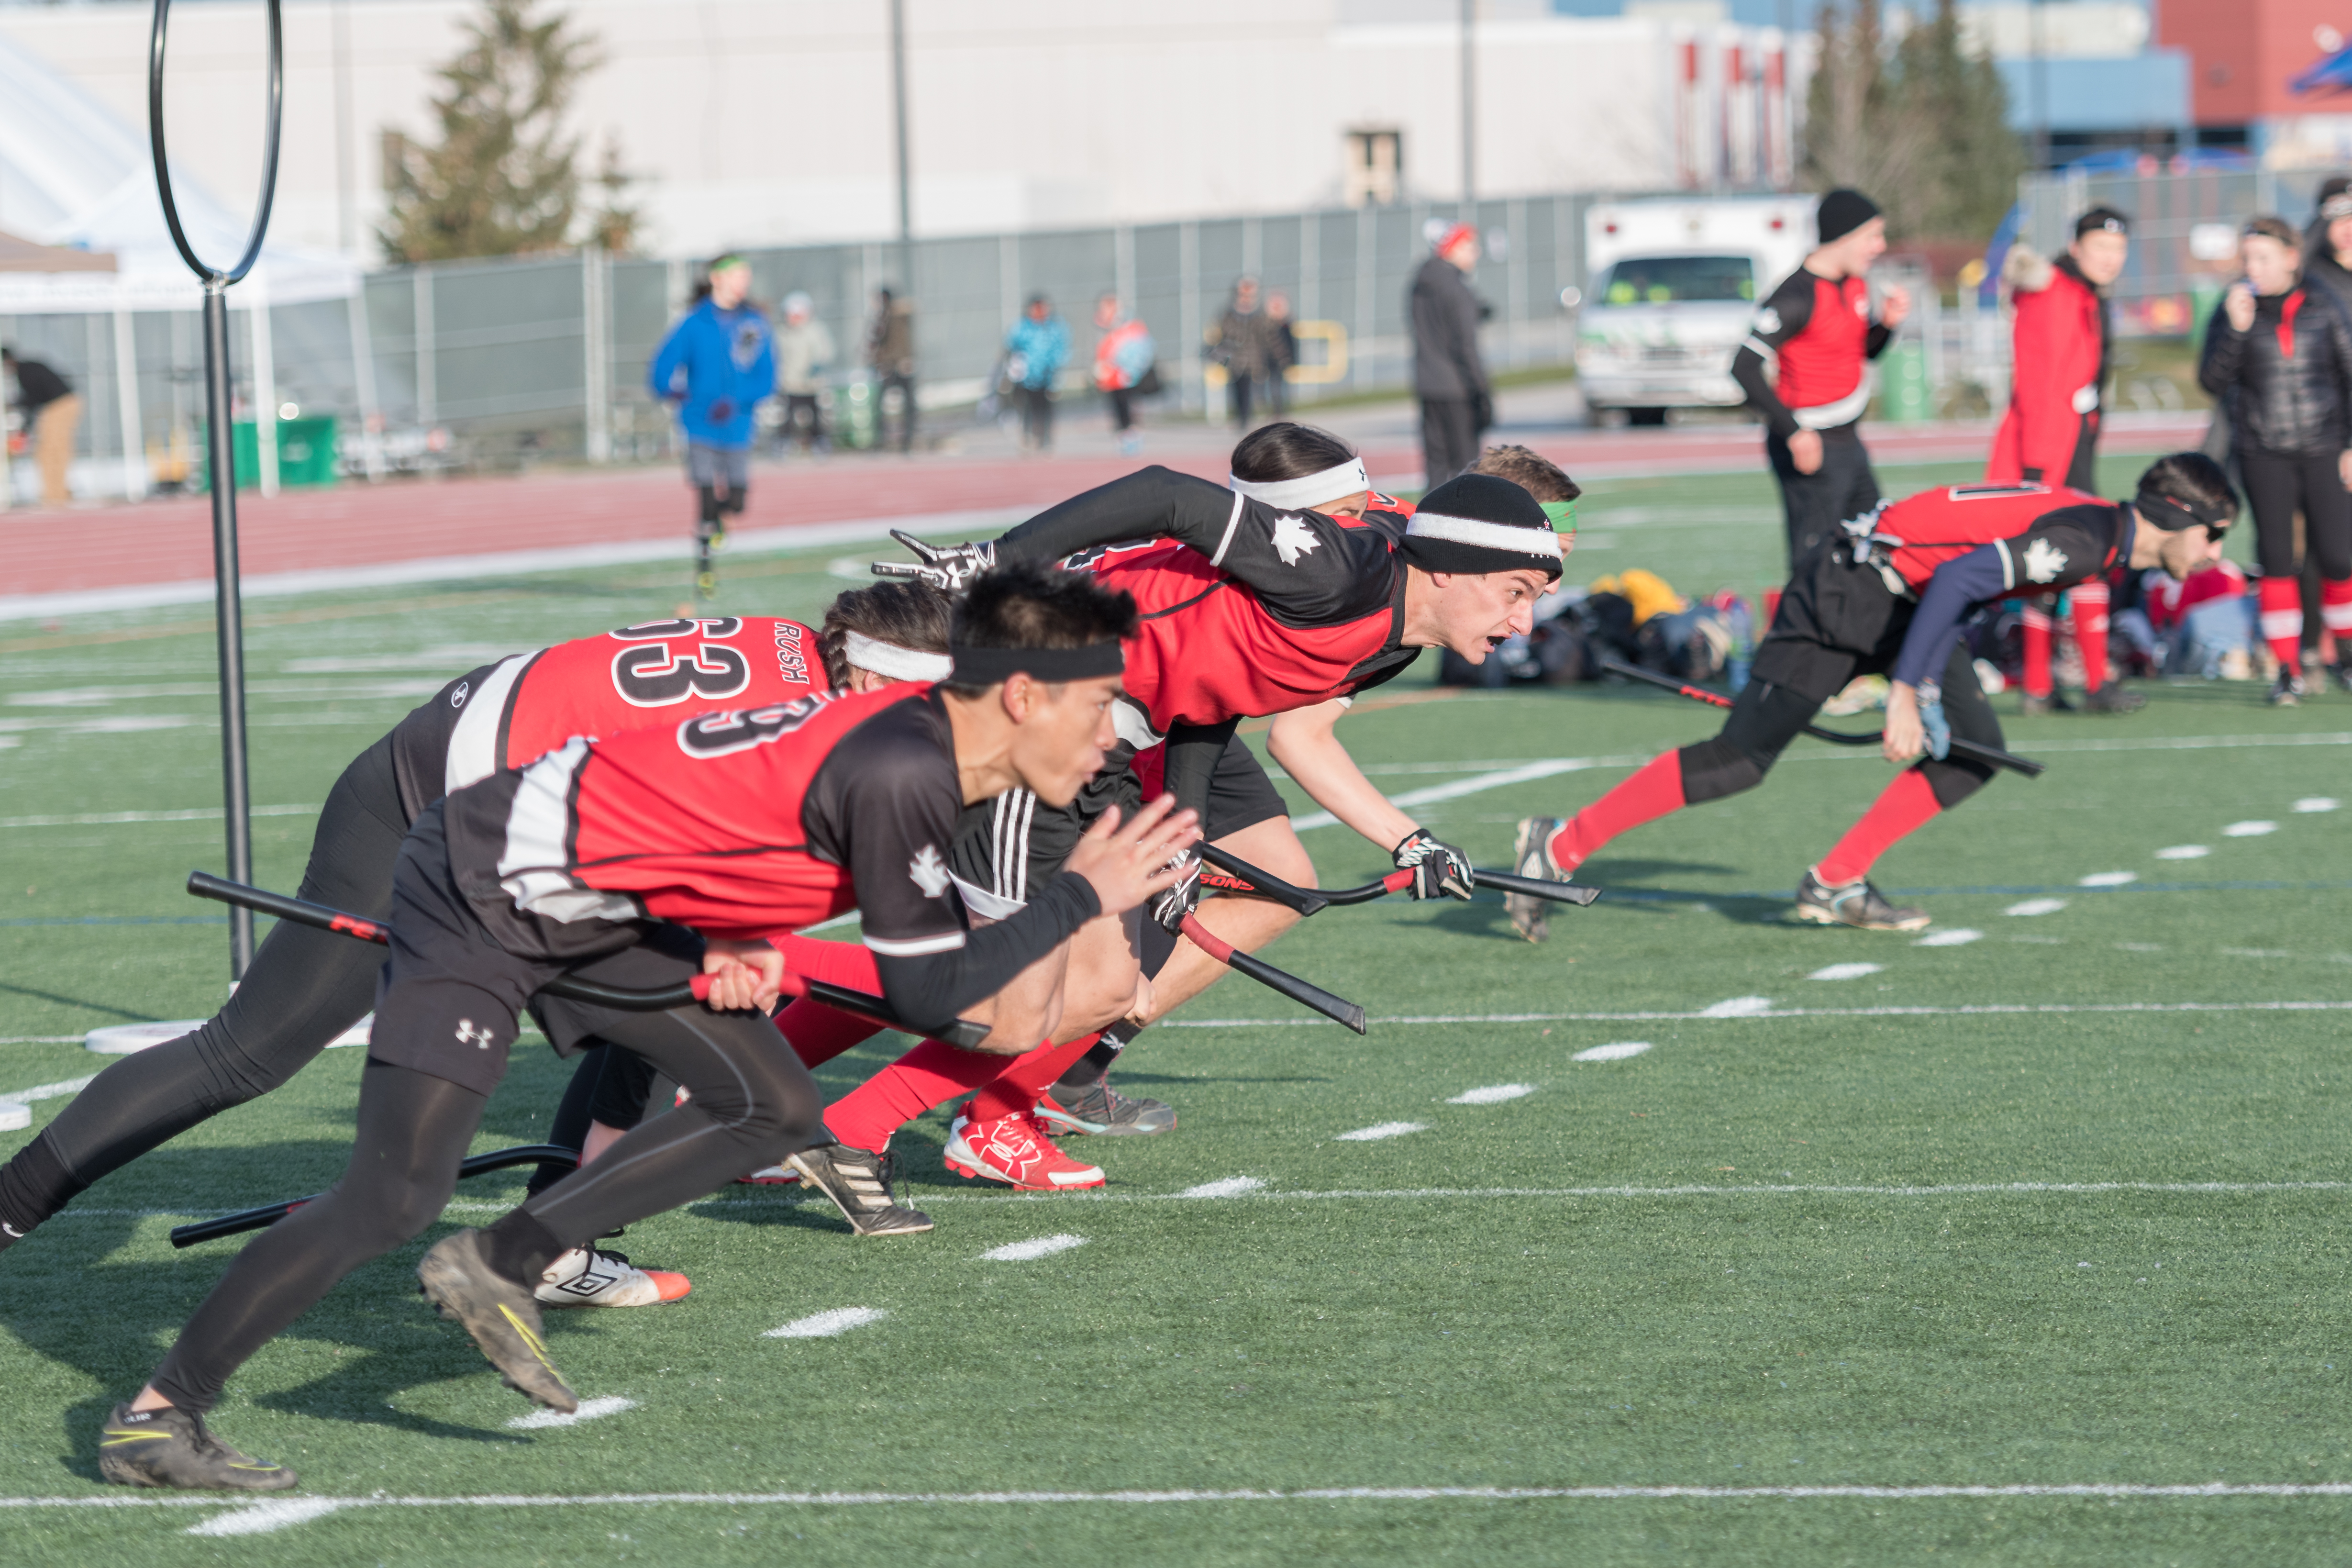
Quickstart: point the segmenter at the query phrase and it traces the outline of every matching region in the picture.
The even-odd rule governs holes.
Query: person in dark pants
[[[1432,488],[1467,469],[1479,457],[1479,437],[1493,423],[1491,385],[1480,355],[1476,333],[1484,310],[1464,276],[1475,268],[1480,253],[1477,234],[1469,225],[1456,223],[1439,238],[1433,255],[1417,270],[1407,304],[1412,334],[1414,390],[1420,404],[1425,487]]]
[[[648,368],[648,388],[656,398],[674,405],[688,444],[688,473],[698,496],[696,579],[698,593],[705,599],[716,596],[714,552],[723,542],[729,519],[740,515],[747,502],[750,453],[756,427],[755,406],[775,391],[776,368],[772,333],[764,313],[750,300],[751,268],[741,256],[730,253],[714,258],[688,313],[670,329]]]
[[[1275,418],[1283,419],[1288,415],[1288,373],[1297,361],[1297,339],[1292,319],[1292,308],[1286,293],[1274,289],[1265,296],[1265,314],[1267,321],[1268,370],[1267,385],[1269,404]]]
[[[1258,388],[1268,385],[1275,374],[1273,324],[1262,304],[1257,279],[1245,275],[1236,281],[1228,309],[1207,335],[1212,350],[1211,358],[1226,370],[1228,407],[1237,429],[1245,433],[1252,427]],[[1278,405],[1279,397],[1269,390],[1268,396]]]
[[[1868,512],[1879,503],[1880,493],[1857,427],[1872,392],[1864,362],[1878,357],[1910,309],[1906,291],[1888,289],[1878,319],[1873,320],[1865,273],[1885,248],[1885,221],[1874,202],[1857,191],[1838,188],[1822,198],[1818,214],[1819,243],[1798,270],[1781,282],[1758,310],[1749,336],[1734,357],[1733,373],[1750,407],[1767,421],[1767,454],[1783,496],[1790,568],[1831,536],[1839,522]],[[1766,375],[1767,355],[1778,361],[1777,379]]]
[[[912,301],[899,298],[887,287],[877,290],[875,315],[868,332],[867,363],[877,377],[877,440],[879,445],[887,439],[887,414],[895,395],[901,413],[898,447],[902,454],[912,450],[918,416],[916,395]]]
[[[2293,706],[2305,694],[2301,657],[2303,613],[2294,521],[2298,510],[2305,520],[2305,548],[2319,566],[2324,622],[2340,639],[2352,634],[2352,323],[2328,290],[2303,283],[2301,237],[2283,218],[2261,216],[2247,225],[2241,237],[2242,278],[2231,285],[2210,321],[2198,378],[2215,398],[2237,391],[2231,427],[2232,444],[2255,522],[2262,633],[2280,663],[2270,701]]]
[[[1055,386],[1071,349],[1068,328],[1045,295],[1032,295],[1022,317],[1008,334],[1005,344],[1009,371],[1014,375],[1023,419],[1023,444],[1024,450],[1040,453],[1052,449]]]

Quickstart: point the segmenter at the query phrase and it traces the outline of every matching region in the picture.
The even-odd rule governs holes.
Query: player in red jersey
[[[100,1471],[116,1485],[279,1491],[297,1483],[290,1470],[247,1458],[206,1435],[201,1421],[235,1370],[354,1268],[410,1239],[438,1217],[517,1033],[520,1006],[547,982],[570,973],[635,987],[712,976],[708,1005],[598,1020],[598,1032],[651,1059],[692,1092],[688,1102],[639,1125],[599,1159],[486,1228],[449,1236],[427,1251],[417,1273],[427,1299],[465,1327],[513,1387],[561,1412],[578,1404],[546,1354],[532,1283],[566,1247],[705,1194],[740,1172],[823,1136],[815,1086],[763,1016],[783,984],[783,955],[760,933],[790,931],[857,906],[880,991],[901,1016],[943,1022],[961,1015],[1026,1031],[988,1003],[1007,976],[1054,961],[1081,924],[1139,906],[1175,880],[1170,858],[1197,837],[1192,816],[1162,798],[1124,823],[1107,817],[1019,915],[969,931],[941,852],[962,808],[1015,785],[1066,804],[1104,761],[1133,602],[1077,577],[1014,566],[982,578],[957,610],[950,681],[712,712],[597,742],[577,736],[522,769],[497,773],[426,807],[404,842],[394,880],[390,950],[358,1106],[356,1143],[343,1181],[250,1242],[196,1311],[150,1384],[103,1426]]]
[[[790,619],[721,617],[648,623],[508,658],[456,679],[347,767],[323,806],[300,896],[380,920],[389,913],[393,872],[402,837],[422,810],[446,792],[533,758],[574,734],[610,734],[676,719],[730,700],[769,704],[796,699],[827,684],[818,645],[884,629],[918,647],[867,654],[870,661],[942,657],[946,645],[947,605],[929,591],[888,584],[842,595],[827,615],[824,634]],[[20,1239],[100,1177],[215,1115],[277,1089],[369,1011],[383,961],[374,947],[284,921],[266,940],[228,1005],[194,1032],[111,1064],[0,1171],[0,1249]],[[647,1275],[616,1253],[584,1247],[564,1258],[547,1284],[550,1304],[642,1305],[683,1290],[683,1277]]]
[[[1866,273],[1885,247],[1885,222],[1874,203],[1859,192],[1839,188],[1824,196],[1818,210],[1818,245],[1797,271],[1780,282],[1758,310],[1750,335],[1734,357],[1732,372],[1748,404],[1768,424],[1767,453],[1783,496],[1790,570],[1833,534],[1840,521],[1862,515],[1881,498],[1857,427],[1872,393],[1864,362],[1878,358],[1910,308],[1907,294],[1900,288],[1887,289],[1878,319],[1872,319]],[[1766,378],[1765,356],[1777,360],[1777,382]]]
[[[2176,453],[2144,472],[2133,501],[2110,503],[2080,492],[2041,486],[1958,486],[1926,491],[1853,521],[1791,579],[1734,708],[1717,738],[1661,755],[1570,821],[1531,816],[1518,825],[1517,871],[1561,881],[1613,837],[1672,811],[1753,788],[1824,701],[1858,673],[1891,675],[1883,750],[1889,762],[1918,761],[1895,778],[1863,818],[1801,879],[1796,897],[1801,920],[1876,930],[1917,931],[1930,922],[1925,911],[1891,907],[1866,878],[1872,864],[1890,845],[1970,795],[1990,778],[1990,765],[1948,751],[1952,736],[1998,747],[2002,737],[1959,634],[1977,606],[2024,591],[2063,588],[2126,563],[2135,571],[2159,566],[2179,580],[2217,555],[2239,500],[2222,469],[2200,453]]]
[[[946,587],[993,559],[1061,562],[1135,595],[1141,608],[1111,763],[1071,807],[1057,811],[1013,794],[967,817],[952,860],[969,903],[982,913],[1010,913],[1050,877],[1092,816],[1164,786],[1203,815],[1209,838],[1287,881],[1312,886],[1315,871],[1270,781],[1234,731],[1239,718],[1316,710],[1324,734],[1285,760],[1307,793],[1415,871],[1414,897],[1469,896],[1468,858],[1395,812],[1327,732],[1336,707],[1402,672],[1423,647],[1447,646],[1475,662],[1530,623],[1533,600],[1559,575],[1563,545],[1549,516],[1515,484],[1467,475],[1433,491],[1412,515],[1376,507],[1362,466],[1344,442],[1300,425],[1278,424],[1255,431],[1236,448],[1230,490],[1156,467],[1077,497],[990,543],[927,552],[920,570]],[[946,1156],[952,1169],[1023,1187],[1055,1191],[1101,1184],[1102,1172],[1056,1149],[1047,1132],[1152,1132],[1174,1124],[1167,1107],[1111,1092],[1103,1073],[1126,1039],[1218,978],[1223,966],[1172,931],[1190,902],[1172,896],[1141,929],[1149,1005],[1130,1009],[1106,994],[1108,1015],[1069,1016],[1051,1044],[1008,1066],[929,1040],[827,1111],[828,1125],[845,1146],[875,1160],[898,1125],[961,1092],[979,1090],[955,1119]],[[1297,918],[1267,900],[1218,897],[1201,910],[1202,922],[1244,952],[1265,945]],[[1088,931],[1073,946],[1073,976],[1121,973],[1126,935]],[[796,1004],[779,1023],[803,1053],[828,1028],[812,1004]]]

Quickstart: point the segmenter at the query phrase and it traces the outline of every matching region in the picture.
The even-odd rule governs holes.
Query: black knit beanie
[[[1874,202],[1858,191],[1848,188],[1837,188],[1827,194],[1820,204],[1817,219],[1819,242],[1825,245],[1843,237],[1880,215],[1881,210]]]
[[[1467,473],[1447,481],[1423,497],[1410,521],[1401,552],[1409,563],[1430,572],[1480,574],[1534,569],[1556,580],[1562,572],[1560,542],[1541,505],[1520,485],[1488,475]]]

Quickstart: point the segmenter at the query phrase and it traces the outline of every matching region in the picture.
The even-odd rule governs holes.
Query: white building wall
[[[1401,129],[1409,196],[1449,200],[1460,191],[1457,33],[1445,22],[1361,23],[1362,0],[907,0],[916,228],[934,236],[1296,209],[1339,200],[1348,130]],[[571,0],[569,10],[602,41],[608,63],[583,87],[572,118],[592,169],[608,136],[635,175],[649,250],[676,253],[889,234],[894,229],[886,0]],[[1723,174],[1679,166],[1676,116],[1720,126],[1717,105],[1687,103],[1678,91],[1682,40],[1769,52],[1780,44],[1773,29],[1692,27],[1654,19],[1528,17],[1523,11],[1479,28],[1479,195],[1709,185]],[[386,126],[430,140],[434,66],[459,50],[471,0],[289,0],[286,134],[274,236],[290,243],[334,247],[354,230],[370,259],[381,204],[379,137]],[[173,13],[168,127],[174,158],[233,207],[248,202],[259,178],[264,8],[255,0],[225,0]],[[0,29],[143,128],[148,9],[130,5],[0,12]],[[1805,59],[1792,58],[1788,79],[1801,106]],[[341,71],[335,44],[339,11],[350,38]],[[1719,97],[1722,70],[1711,63],[1701,79]],[[350,127],[339,174],[339,121]]]

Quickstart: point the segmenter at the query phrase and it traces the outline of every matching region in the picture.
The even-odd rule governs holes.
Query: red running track
[[[242,570],[248,575],[379,565],[456,556],[671,539],[686,549],[693,502],[677,470],[666,468],[393,482],[239,498]],[[747,530],[1045,505],[1132,470],[1137,460],[1112,457],[1026,459],[842,456],[823,464],[756,468],[746,515],[736,526]],[[61,512],[0,512],[0,596],[206,581],[212,574],[209,502],[202,496]],[[1574,474],[1602,478],[1739,470],[1761,465],[1760,431],[1750,426],[1682,429],[1573,432],[1528,442]],[[1990,424],[1872,427],[1865,435],[1880,463],[1972,459],[1990,447]],[[2195,444],[2205,424],[2200,416],[2118,417],[2111,447],[2152,451]],[[1420,455],[1412,447],[1374,444],[1364,454],[1376,483],[1417,481]],[[1221,453],[1191,452],[1156,457],[1170,466],[1222,481],[1226,468]]]

